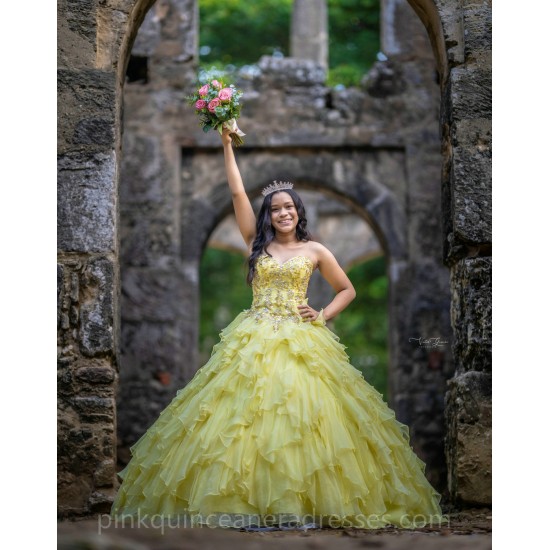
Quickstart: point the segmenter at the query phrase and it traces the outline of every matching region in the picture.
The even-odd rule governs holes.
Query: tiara
[[[273,184],[271,184],[263,189],[261,193],[264,197],[274,192],[293,188],[293,183],[289,182],[282,182],[273,181]]]

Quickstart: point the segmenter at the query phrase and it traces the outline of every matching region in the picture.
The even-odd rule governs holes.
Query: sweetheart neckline
[[[276,259],[272,256],[266,254],[262,254],[261,258],[269,258],[273,260],[280,268],[284,267],[288,262],[297,258],[304,258],[308,260],[313,267],[314,263],[312,259],[305,255],[296,255],[291,257],[282,263],[281,263]]]

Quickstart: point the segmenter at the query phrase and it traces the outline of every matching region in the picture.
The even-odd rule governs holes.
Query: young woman
[[[247,196],[232,149],[230,134],[226,129],[222,136],[226,170],[237,222],[250,253],[248,279],[253,288],[253,304],[222,331],[220,342],[214,346],[211,358],[176,396],[156,421],[132,448],[132,460],[119,474],[123,481],[111,510],[112,517],[189,518],[190,524],[246,528],[274,528],[314,526],[376,528],[388,525],[409,528],[444,522],[439,503],[441,496],[424,477],[425,465],[410,448],[408,427],[398,421],[380,395],[350,363],[339,339],[324,324],[339,313],[356,297],[353,286],[329,249],[309,238],[304,205],[290,183],[276,182],[263,190],[264,199],[257,220]],[[307,304],[306,294],[309,278],[316,268],[335,290],[335,298],[319,312]]]

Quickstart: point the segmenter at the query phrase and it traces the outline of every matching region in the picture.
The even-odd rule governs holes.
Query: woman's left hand
[[[315,310],[310,306],[306,304],[301,304],[303,305],[298,305],[298,309],[301,316],[304,321],[312,322],[312,321],[316,320],[319,314],[319,312]]]

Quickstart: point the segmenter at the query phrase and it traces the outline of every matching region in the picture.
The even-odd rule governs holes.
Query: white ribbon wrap
[[[219,133],[222,134],[223,130],[223,128],[228,128],[231,132],[236,134],[241,137],[247,135],[239,129],[235,118],[233,118],[229,120],[224,122],[219,128]]]

